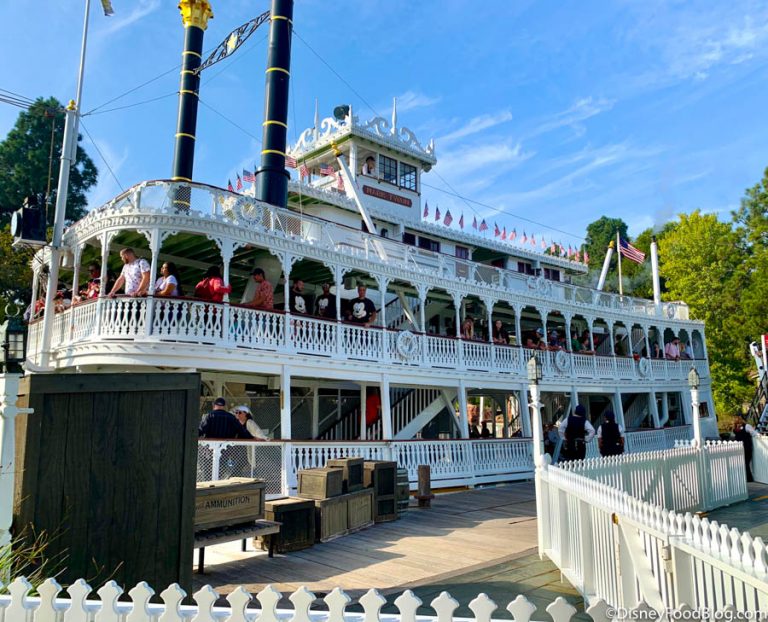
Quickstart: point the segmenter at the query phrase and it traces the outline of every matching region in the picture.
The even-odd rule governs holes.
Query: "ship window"
[[[408,245],[415,246],[416,244],[416,238],[415,234],[407,232],[403,233],[402,241],[403,243]]]
[[[544,268],[544,278],[555,281],[560,281],[560,271],[556,269],[548,268]]]
[[[417,180],[416,167],[400,162],[400,186],[405,189],[415,191],[417,190]]]
[[[469,260],[469,249],[465,247],[459,246],[457,245],[455,248],[455,256],[460,259],[464,259]]]
[[[440,252],[440,244],[438,241],[425,237],[418,237],[418,246],[423,249],[436,252]]]
[[[379,168],[380,178],[385,181],[396,184],[397,182],[397,160],[381,155],[379,158]]]
[[[533,267],[530,263],[524,262],[518,262],[518,272],[529,275],[534,275],[534,271]]]

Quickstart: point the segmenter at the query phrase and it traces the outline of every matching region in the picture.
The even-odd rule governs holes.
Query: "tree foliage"
[[[33,254],[32,250],[23,249],[19,250],[12,248],[13,239],[10,233],[10,229],[7,225],[0,230],[0,265],[2,269],[0,273],[0,322],[4,321],[6,304],[19,300],[25,305],[30,301],[32,273],[30,263]]]
[[[25,196],[46,192],[49,184],[49,169],[51,193],[49,197],[48,224],[53,223],[53,208],[59,173],[59,160],[61,153],[65,118],[62,105],[53,97],[46,99],[38,98],[28,110],[20,113],[15,125],[0,144],[0,224],[8,223],[11,213],[20,207]],[[78,136],[77,156],[70,172],[66,219],[72,221],[81,218],[85,213],[87,191],[96,183],[98,172],[94,163],[79,144],[82,138]]]

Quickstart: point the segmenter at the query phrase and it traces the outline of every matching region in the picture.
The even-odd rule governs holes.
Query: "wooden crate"
[[[364,465],[365,471],[365,486],[373,489],[373,513],[375,522],[383,522],[397,520],[396,494],[396,483],[397,463],[388,461],[366,461]]]
[[[275,550],[280,553],[302,550],[313,546],[315,539],[315,507],[312,500],[291,497],[265,502],[265,519],[282,523],[279,536],[271,536],[277,538]],[[261,545],[266,550],[268,544],[262,540]]]
[[[397,511],[400,515],[406,511],[408,507],[410,499],[410,489],[409,478],[407,469],[399,469],[397,471],[397,487],[396,491]]]
[[[347,512],[348,530],[351,532],[367,527],[373,524],[373,492],[370,488],[347,494]]]
[[[196,487],[195,506],[195,531],[249,522],[264,518],[265,507],[264,494],[265,480],[238,477],[224,480],[209,482],[198,482]]]
[[[321,542],[325,542],[334,538],[348,533],[348,499],[349,495],[343,495],[324,499],[319,499],[314,501],[315,508],[316,540]]]
[[[342,494],[343,482],[343,474],[342,470],[334,468],[318,468],[314,469],[299,470],[298,474],[298,496],[302,498],[319,500],[334,497]]]
[[[341,459],[330,459],[326,461],[326,467],[331,468],[341,468],[343,472],[343,493],[351,493],[363,489],[364,467],[364,458],[343,458]]]

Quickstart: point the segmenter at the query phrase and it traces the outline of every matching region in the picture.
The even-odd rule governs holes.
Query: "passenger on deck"
[[[478,429],[477,424],[476,422],[473,422],[471,426],[469,428],[469,438],[472,439],[476,439],[480,438],[480,433]]]
[[[585,330],[582,334],[581,339],[581,347],[580,354],[591,355],[595,355],[595,350],[593,350],[591,346],[590,335],[589,331]]]
[[[199,427],[199,437],[210,439],[241,439],[252,438],[251,434],[247,431],[245,427],[239,423],[235,416],[226,410],[226,401],[223,397],[219,397],[214,401],[212,410],[204,416]]]
[[[98,298],[101,289],[100,285],[101,281],[101,266],[96,262],[89,264],[87,269],[89,277],[85,287],[79,291],[79,296],[74,300],[77,302]]]
[[[366,297],[367,289],[365,285],[357,285],[358,297],[351,301],[351,309],[347,318],[351,322],[369,327],[375,322],[377,315],[375,306],[371,300]]]
[[[462,323],[462,338],[466,340],[472,340],[475,338],[474,329],[474,322],[472,318],[466,317]]]
[[[375,158],[371,156],[368,156],[365,161],[361,170],[361,173],[364,175],[376,177],[376,169]]]
[[[254,420],[250,408],[246,405],[240,405],[235,408],[233,412],[238,421],[248,432],[254,439],[261,440],[269,440],[268,436]]]
[[[211,266],[207,271],[204,278],[195,286],[194,293],[194,297],[203,300],[215,302],[222,302],[225,294],[229,294],[232,290],[231,286],[225,285],[218,266]]]
[[[252,279],[256,282],[257,286],[256,292],[253,299],[247,305],[258,309],[273,310],[274,306],[274,297],[272,285],[266,280],[264,270],[260,268],[255,268],[252,273]]]
[[[680,356],[680,349],[679,347],[680,341],[678,337],[674,337],[671,342],[666,344],[664,352],[666,360],[672,360],[679,361],[681,357]]]
[[[294,284],[290,292],[289,299],[289,308],[291,313],[302,314],[307,314],[308,310],[307,302],[303,291],[304,289],[304,282],[300,279],[295,279]]]
[[[571,339],[570,343],[572,352],[577,353],[581,352],[583,350],[583,346],[578,338],[578,332],[575,330],[571,330]]]
[[[652,348],[652,353],[651,358],[656,359],[664,359],[664,353],[661,347],[658,342],[654,342]]]
[[[493,343],[500,344],[509,345],[509,337],[508,332],[504,329],[503,324],[501,319],[495,320],[492,333]]]
[[[156,282],[154,295],[158,297],[177,297],[182,295],[177,268],[173,262],[165,262],[161,268],[161,277]]]
[[[737,417],[734,422],[733,433],[735,441],[742,443],[744,450],[744,458],[746,474],[746,481],[750,482],[754,481],[751,467],[751,463],[753,455],[753,436],[756,435],[754,429],[746,423],[743,417]]]
[[[680,353],[681,359],[691,360],[694,358],[693,351],[692,347],[690,342],[681,342],[680,347]]]
[[[150,266],[146,259],[142,258],[138,258],[135,252],[132,248],[125,248],[120,251],[120,256],[124,264],[121,273],[109,294],[109,297],[114,297],[119,290],[124,287],[125,294],[129,296],[142,296],[147,294],[150,277]]]
[[[549,335],[549,339],[547,349],[551,351],[558,351],[564,349],[558,333],[556,330],[552,330]]]
[[[552,456],[554,455],[555,448],[559,439],[557,427],[553,422],[545,427],[545,431],[544,442],[545,452]]]
[[[330,293],[330,283],[323,283],[321,287],[323,293],[317,298],[315,306],[317,316],[329,319],[336,319],[336,296]]]
[[[492,433],[490,429],[488,427],[488,422],[484,420],[481,424],[481,426],[480,437],[484,439],[490,438],[492,437]]]
[[[525,347],[531,349],[546,350],[547,348],[546,344],[544,340],[544,332],[542,328],[537,328],[533,334],[526,339]]]
[[[586,452],[586,444],[592,440],[595,434],[594,426],[586,419],[586,410],[584,406],[580,404],[574,409],[574,413],[563,421],[558,430],[559,436],[564,440],[562,453],[563,457],[563,461],[584,459]]]
[[[625,440],[623,427],[615,422],[615,415],[612,411],[608,410],[604,414],[604,422],[598,427],[597,432],[598,446],[601,456],[609,456],[620,455],[624,453],[624,444]]]

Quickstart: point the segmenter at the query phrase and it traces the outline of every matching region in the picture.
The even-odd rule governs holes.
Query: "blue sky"
[[[391,115],[392,98],[397,96],[399,125],[411,128],[424,143],[435,138],[438,166],[423,179],[429,204],[471,221],[473,216],[568,244],[577,242],[588,223],[603,215],[624,218],[632,234],[696,208],[727,218],[747,187],[756,184],[768,163],[768,1],[498,1],[482,4],[456,0],[337,2],[296,0],[289,138],[293,141],[313,121],[315,97],[324,117],[339,103],[350,103],[361,119]],[[141,180],[170,176],[177,105],[178,71],[183,33],[175,0],[112,0],[116,15],[106,18],[93,0],[83,105],[84,125],[115,173],[114,178],[86,134],[83,144],[100,169],[99,183],[89,197],[95,206]],[[195,179],[222,186],[242,168],[252,168],[260,149],[267,29],[257,32],[232,58],[206,71],[202,83]],[[7,60],[0,75],[0,87],[29,97],[53,95],[65,102],[74,96],[84,1],[78,0],[19,0],[0,4],[0,54]],[[269,7],[267,1],[213,0],[214,16],[205,35],[205,49],[212,49],[229,31]],[[19,109],[0,104],[0,138],[12,127]],[[158,80],[111,103],[106,102],[157,76]],[[482,204],[463,202],[454,192]]]

